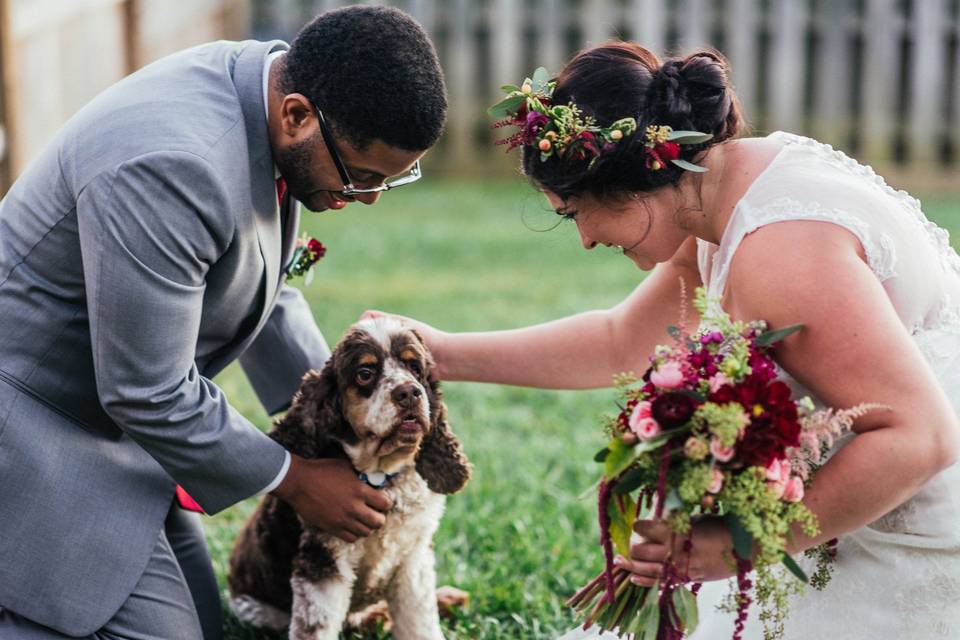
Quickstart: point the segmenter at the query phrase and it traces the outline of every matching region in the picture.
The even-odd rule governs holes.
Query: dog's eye
[[[419,361],[415,360],[411,360],[406,362],[409,369],[417,376],[422,376],[423,372],[423,368]]]
[[[358,368],[355,375],[357,383],[361,385],[366,385],[373,381],[375,374],[375,370],[371,367],[365,367],[367,366]]]

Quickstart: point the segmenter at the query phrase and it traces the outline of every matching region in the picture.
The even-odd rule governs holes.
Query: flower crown
[[[553,105],[552,98],[557,81],[550,79],[546,68],[540,67],[519,86],[505,85],[501,89],[507,94],[504,99],[489,108],[488,112],[496,121],[492,127],[518,126],[520,130],[504,139],[498,140],[495,144],[508,144],[508,151],[520,146],[533,146],[539,150],[542,163],[554,155],[560,156],[571,152],[576,160],[591,158],[589,169],[602,153],[612,152],[620,142],[637,132],[637,120],[632,117],[618,119],[607,127],[599,127],[593,117],[584,115],[574,102],[563,105]],[[713,135],[692,131],[675,131],[666,125],[650,125],[645,129],[646,168],[655,171],[662,169],[669,162],[685,170],[703,172],[707,169],[679,158],[681,145],[698,144],[711,139]]]

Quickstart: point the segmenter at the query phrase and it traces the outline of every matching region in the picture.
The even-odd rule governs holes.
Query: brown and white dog
[[[395,639],[435,640],[443,638],[438,618],[432,538],[444,510],[445,496],[461,489],[470,477],[470,466],[447,423],[446,408],[436,381],[431,379],[432,357],[417,334],[390,317],[359,321],[341,340],[322,372],[307,373],[289,411],[276,425],[270,436],[296,454],[308,458],[347,457],[372,485],[387,477],[383,489],[394,502],[383,527],[351,544],[304,524],[289,505],[272,496],[265,496],[237,539],[230,560],[231,605],[238,618],[256,626],[280,629],[289,624],[291,639],[337,639],[349,616],[386,597]]]

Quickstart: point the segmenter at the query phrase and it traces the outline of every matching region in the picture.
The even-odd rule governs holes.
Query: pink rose
[[[648,401],[639,401],[630,416],[628,424],[630,429],[639,435],[639,424],[640,420],[650,418],[652,417],[652,404]]]
[[[716,438],[712,438],[710,445],[710,452],[717,461],[722,462],[727,462],[731,460],[735,454],[735,450],[734,446],[725,447],[721,444],[720,440]]]
[[[793,477],[788,480],[783,492],[783,499],[789,502],[797,502],[803,499],[804,493],[804,487],[802,479],[799,477]]]
[[[720,491],[723,485],[724,480],[724,476],[722,472],[718,469],[714,467],[711,471],[712,471],[712,476],[711,483],[708,488],[708,492],[715,494]]]
[[[637,423],[636,427],[631,427],[634,432],[641,440],[648,440],[660,434],[661,430],[660,426],[654,418],[650,417],[645,418],[641,418]]]
[[[666,361],[651,373],[650,380],[655,385],[664,389],[674,389],[682,386],[684,379],[683,372],[680,363],[673,361]]]
[[[780,459],[774,459],[766,466],[766,479],[770,482],[779,482],[787,477],[783,472],[783,471]]]
[[[775,481],[767,481],[766,485],[771,494],[777,499],[781,499],[784,495],[786,484],[785,482]]]
[[[711,393],[715,393],[719,388],[731,382],[732,381],[722,373],[717,373],[709,379],[709,386]]]

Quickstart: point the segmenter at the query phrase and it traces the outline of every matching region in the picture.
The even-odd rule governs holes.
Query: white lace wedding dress
[[[960,411],[960,258],[950,246],[947,232],[925,218],[918,201],[904,192],[891,189],[872,169],[817,141],[777,131],[769,137],[785,144],[776,158],[754,182],[735,209],[719,246],[699,241],[700,272],[711,296],[723,292],[732,256],[744,236],[764,225],[787,220],[819,220],[843,226],[860,239],[870,267],[887,293],[898,314],[958,411]],[[840,538],[834,576],[823,592],[807,587],[803,595],[792,599],[785,640],[931,640],[945,638],[960,640],[960,467],[958,463],[932,479],[913,498],[874,522]],[[699,596],[700,624],[690,640],[729,640],[733,634],[733,616],[715,608],[730,588],[725,581],[704,584]],[[752,607],[744,639],[757,640],[764,638],[756,609]],[[605,639],[609,636],[575,629],[560,640]],[[800,396],[810,394],[782,371],[780,376]]]

